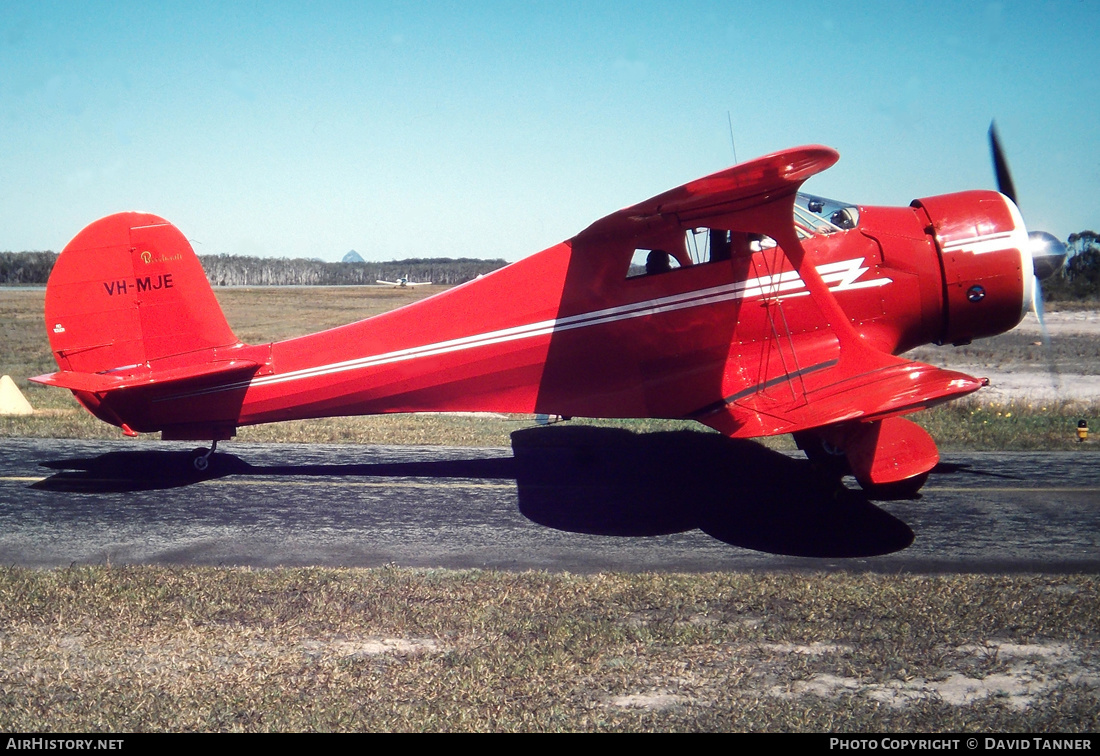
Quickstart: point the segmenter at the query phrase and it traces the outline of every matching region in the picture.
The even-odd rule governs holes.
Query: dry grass
[[[271,571],[94,567],[51,571],[8,570],[0,575],[0,728],[6,731],[275,730],[509,730],[937,731],[1095,732],[1100,725],[1099,580],[1093,576],[909,577],[839,574],[590,575],[392,569]]]
[[[313,333],[377,315],[443,291],[448,287],[434,285],[409,289],[378,287],[295,287],[215,288],[215,293],[226,317],[238,337],[247,343],[264,343]]]

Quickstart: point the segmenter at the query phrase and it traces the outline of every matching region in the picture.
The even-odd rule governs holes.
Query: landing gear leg
[[[840,424],[794,434],[796,443],[819,468],[841,475],[850,472],[871,499],[914,499],[940,458],[935,443],[925,430],[910,420],[900,417],[889,417],[877,421]]]

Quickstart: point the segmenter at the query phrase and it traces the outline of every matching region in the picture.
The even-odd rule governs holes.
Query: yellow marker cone
[[[20,391],[10,376],[4,374],[0,379],[0,415],[31,415],[35,411]]]

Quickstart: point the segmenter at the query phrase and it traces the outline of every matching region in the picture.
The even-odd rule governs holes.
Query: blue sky
[[[426,256],[522,257],[569,237],[602,215],[733,163],[727,112],[732,120],[740,161],[799,144],[820,143],[840,150],[841,162],[806,185],[814,193],[864,204],[908,204],[912,198],[994,185],[985,131],[996,117],[1029,226],[1059,235],[1100,226],[1100,118],[1100,2],[744,3],[733,2],[583,3],[180,2],[4,2],[0,10],[0,250],[59,249],[86,224],[113,211],[144,209],[179,225],[199,252],[337,258],[354,248],[368,260]]]

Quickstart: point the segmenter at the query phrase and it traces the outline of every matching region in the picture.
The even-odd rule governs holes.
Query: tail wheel
[[[200,474],[206,473],[210,468],[218,441],[214,441],[210,449],[200,448],[194,449],[190,455],[190,466],[193,471]]]

